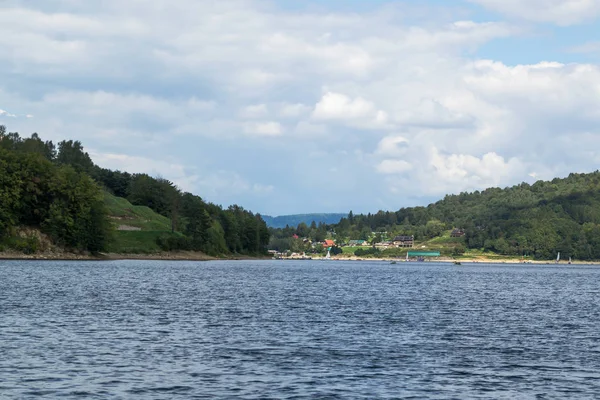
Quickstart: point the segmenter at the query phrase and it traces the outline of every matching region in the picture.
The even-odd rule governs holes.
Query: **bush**
[[[356,250],[354,254],[359,257],[363,256],[367,256],[371,255],[376,256],[374,255],[379,255],[381,252],[378,248],[372,247],[373,248],[365,249],[360,248]]]
[[[460,245],[461,246],[457,246],[453,249],[452,254],[454,256],[460,256],[464,255],[464,254],[466,250],[464,246]]]
[[[23,237],[15,236],[6,240],[4,245],[0,246],[0,252],[7,248],[27,254],[33,254],[37,252],[40,247],[40,243],[37,237],[33,236]]]
[[[160,235],[156,240],[157,245],[164,251],[171,252],[169,251],[189,250],[192,246],[192,244],[188,238],[184,236],[166,235]]]
[[[330,254],[333,255],[338,255],[343,253],[343,251],[341,247],[335,246],[331,248]]]

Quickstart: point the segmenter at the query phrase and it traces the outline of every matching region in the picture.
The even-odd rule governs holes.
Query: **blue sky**
[[[600,157],[600,2],[575,0],[351,1],[190,0],[141,2],[109,0],[99,3],[64,0],[0,0],[0,77],[0,123],[27,136],[33,132],[56,141],[66,138],[80,139],[98,164],[106,167],[163,176],[208,200],[223,205],[235,204],[269,215],[311,212],[371,212],[424,204],[454,193],[596,170]]]

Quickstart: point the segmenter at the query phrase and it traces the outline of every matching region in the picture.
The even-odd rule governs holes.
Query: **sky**
[[[164,177],[211,202],[226,206],[233,204],[268,215],[320,212],[374,212],[427,204],[450,194],[566,176],[572,172],[592,172],[600,165],[600,0],[425,0],[415,1],[303,0],[103,0],[0,0],[0,124],[27,137],[35,131],[46,140],[79,139],[97,164],[103,167]]]

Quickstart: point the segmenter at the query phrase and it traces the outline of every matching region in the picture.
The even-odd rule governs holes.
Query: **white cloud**
[[[416,22],[408,23],[406,2],[372,12],[299,12],[280,9],[275,1],[231,0],[128,2],[109,0],[101,4],[57,0],[51,1],[11,1],[12,8],[0,8],[0,53],[6,55],[0,65],[0,73],[11,78],[0,81],[0,104],[11,110],[28,110],[35,118],[14,118],[15,129],[53,139],[76,138],[97,151],[101,160],[123,169],[162,170],[202,196],[226,204],[236,201],[248,207],[275,207],[275,212],[320,211],[322,205],[366,210],[374,204],[398,207],[404,198],[397,194],[432,195],[528,180],[532,171],[545,178],[578,170],[595,169],[600,155],[600,71],[597,65],[550,62],[510,66],[495,60],[478,60],[472,53],[491,40],[521,34],[521,29],[506,22],[466,22],[464,14],[445,8],[443,19],[436,12],[423,13]],[[569,24],[597,15],[596,2],[543,1],[545,8],[535,1],[474,0],[496,11],[532,20]],[[353,171],[350,178],[334,183],[322,171]],[[119,160],[109,154],[143,154],[143,159]],[[306,186],[323,192],[320,198],[306,196]],[[254,183],[268,175],[276,184]],[[269,154],[269,160],[255,160],[258,154]],[[251,203],[261,193],[271,194]]]
[[[351,99],[343,94],[329,92],[324,94],[319,103],[317,103],[313,114],[313,118],[326,120],[328,119],[337,120],[353,119],[364,118],[374,114],[376,112],[374,104],[362,98]]]
[[[404,156],[409,145],[409,140],[402,136],[387,136],[382,139],[379,143],[376,153],[383,156]]]
[[[347,125],[357,127],[368,129],[377,128],[383,128],[388,120],[388,116],[386,112],[382,110],[378,110],[372,102],[366,100],[361,97],[357,97],[353,99],[343,94],[331,92],[327,92],[316,105],[312,114],[313,119],[319,121],[338,121]]]
[[[383,160],[377,167],[377,171],[384,174],[400,174],[409,171],[413,168],[409,162],[402,160]]]
[[[14,114],[12,114],[7,111],[0,109],[0,117],[16,117],[16,115]]]
[[[280,117],[285,118],[298,118],[303,116],[307,114],[311,111],[310,107],[300,103],[292,104],[286,103],[280,104],[280,109],[279,113]]]
[[[283,127],[280,123],[271,121],[272,122],[245,123],[244,128],[244,132],[249,135],[261,137],[262,136],[268,137],[279,136],[283,134]]]
[[[565,26],[572,25],[597,18],[600,14],[600,2],[593,0],[470,0],[471,2],[476,3],[495,11],[515,17],[538,22],[549,22]]]
[[[245,106],[240,113],[241,118],[252,119],[267,117],[269,113],[267,105],[263,104],[259,104],[255,105]]]

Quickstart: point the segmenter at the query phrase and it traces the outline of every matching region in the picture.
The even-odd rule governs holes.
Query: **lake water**
[[[365,262],[307,261],[166,262],[158,261],[56,262],[0,261],[0,399],[49,397],[114,399],[325,398],[587,398],[600,397],[600,266],[503,266]]]

